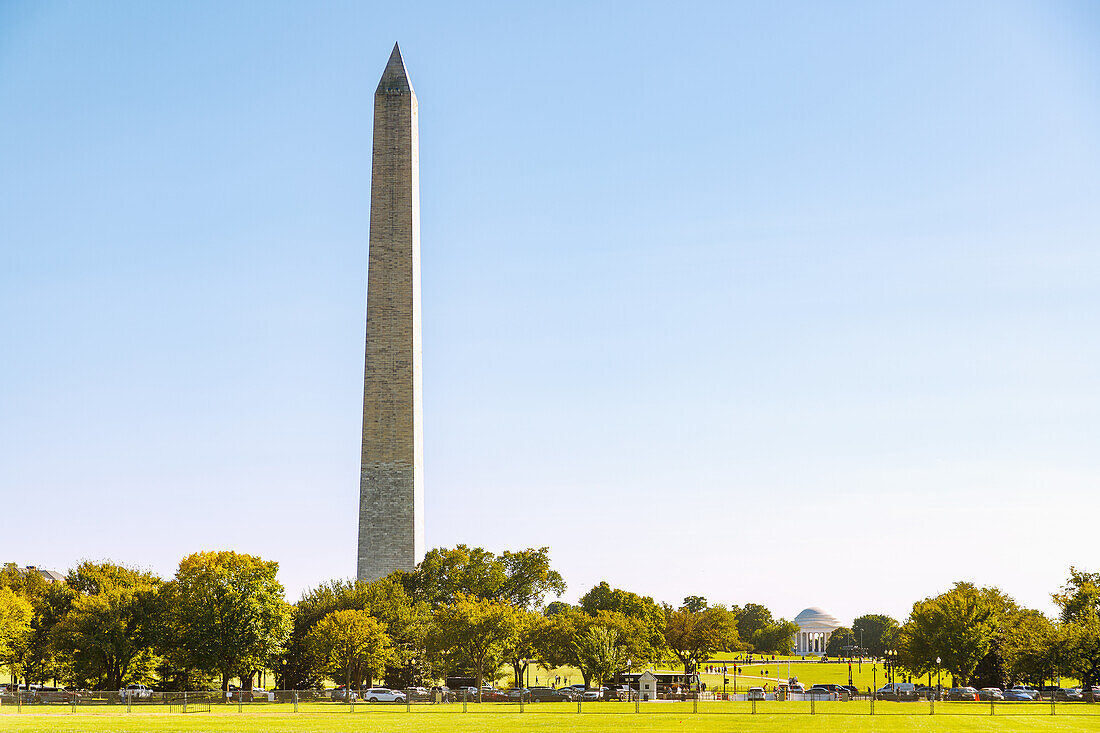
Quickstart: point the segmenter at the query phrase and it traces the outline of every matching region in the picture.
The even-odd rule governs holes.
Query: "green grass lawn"
[[[791,660],[789,675],[796,678],[807,687],[817,683],[848,684],[848,663],[824,663],[799,660]],[[784,661],[775,661],[740,665],[745,673],[736,676],[737,691],[745,691],[750,687],[768,683],[769,690],[773,690],[776,682],[788,678],[788,664]],[[877,671],[872,663],[852,664],[852,682],[862,692],[873,686],[881,687],[885,682],[883,665],[877,664]],[[722,674],[700,674],[702,682],[706,683],[708,691],[721,691],[723,682]],[[731,670],[727,691],[733,691],[734,676]],[[925,685],[928,681],[926,676],[920,680],[914,679],[914,683]],[[942,680],[943,684],[950,685],[950,678]],[[937,683],[933,676],[932,684]]]
[[[632,731],[746,731],[750,732],[799,731],[892,733],[954,731],[1100,731],[1100,705],[1059,705],[1057,716],[1050,716],[1049,704],[1003,706],[991,717],[985,704],[939,704],[933,717],[925,703],[877,703],[873,718],[866,703],[818,703],[812,716],[807,703],[760,703],[757,715],[751,714],[751,706],[744,703],[700,703],[697,714],[690,703],[652,703],[642,705],[639,714],[631,703],[590,703],[578,715],[575,705],[566,703],[527,705],[522,713],[515,704],[487,704],[463,714],[461,705],[420,705],[407,712],[405,706],[357,705],[354,712],[332,704],[301,705],[297,715],[289,705],[252,704],[239,713],[234,705],[217,706],[209,713],[170,713],[160,706],[140,709],[128,714],[120,707],[87,708],[73,713],[67,706],[25,708],[19,713],[8,707],[0,709],[0,730],[21,733],[34,731],[108,733],[128,731],[175,732],[237,731],[248,732],[393,731],[397,733],[487,731],[615,731],[629,725]]]
[[[744,674],[735,676],[732,672],[728,675],[729,683],[725,686],[726,692],[745,692],[751,687],[767,684],[769,691],[773,691],[777,682],[788,678],[788,666],[784,657],[764,662],[755,661],[751,664],[741,663]],[[814,684],[848,684],[848,667],[846,662],[833,661],[822,663],[811,657],[792,657],[789,675],[796,678],[808,688]],[[877,689],[886,683],[884,667],[882,663],[865,662],[852,664],[852,683],[863,693],[870,688]],[[560,677],[563,684],[582,683],[583,679],[579,671],[569,667],[562,667],[550,670],[531,668],[530,685],[546,685]],[[708,691],[719,692],[723,691],[723,675],[702,673],[700,677]],[[505,667],[495,681],[499,687],[509,687],[513,684],[510,669]],[[943,675],[939,680],[946,688],[951,686],[950,675]],[[1062,678],[1062,687],[1075,687],[1075,682],[1068,678]],[[928,676],[912,679],[915,684],[929,684]],[[931,680],[932,686],[938,683],[934,674]]]

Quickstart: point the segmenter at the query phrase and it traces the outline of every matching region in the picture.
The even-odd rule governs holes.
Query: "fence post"
[[[929,696],[930,708],[930,716],[935,714],[934,710],[935,698],[934,693]]]
[[[756,711],[757,705],[757,701],[755,696],[753,696],[752,701],[752,714],[756,714],[757,710]]]
[[[635,704],[635,712],[640,714],[640,694],[635,694],[634,698]]]
[[[238,713],[243,713],[243,695],[241,690],[238,690]]]
[[[874,716],[874,710],[875,694],[873,691],[870,697],[870,715]]]
[[[294,711],[296,714],[298,711],[298,692],[296,689],[293,693],[293,697]]]
[[[582,711],[582,701],[580,697],[578,697],[577,704],[577,712],[579,715]]]
[[[187,712],[187,695],[186,690],[183,694],[183,699],[182,712],[185,713]]]
[[[522,692],[519,696],[519,712],[522,713],[524,712],[524,696]]]
[[[698,694],[697,692],[693,698],[693,713],[698,713]]]
[[[463,713],[468,712],[468,690],[464,690],[463,695]]]
[[[810,713],[812,715],[816,714],[815,705],[816,695],[810,695],[811,708]]]
[[[132,699],[132,690],[128,689],[126,692],[127,702],[127,713],[131,713]]]
[[[994,711],[994,700],[991,694],[990,701],[990,714],[991,716],[995,714]]]
[[[16,683],[16,695],[17,709],[17,713],[21,713],[22,703],[22,692],[18,688],[18,683]]]

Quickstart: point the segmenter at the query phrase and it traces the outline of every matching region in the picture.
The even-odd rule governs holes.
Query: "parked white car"
[[[360,692],[360,697],[370,703],[385,702],[406,703],[407,697],[404,692],[392,690],[387,688],[371,688]]]
[[[152,690],[143,684],[131,684],[119,690],[120,697],[125,701],[128,697],[134,700],[143,699],[149,699],[152,695]]]

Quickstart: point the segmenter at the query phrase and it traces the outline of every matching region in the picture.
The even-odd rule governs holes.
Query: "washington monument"
[[[423,502],[422,369],[418,124],[417,100],[396,43],[375,93],[368,272],[368,278],[357,578],[369,582],[399,569],[411,571],[424,555]]]

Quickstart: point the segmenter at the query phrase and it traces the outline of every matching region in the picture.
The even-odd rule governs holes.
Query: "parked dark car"
[[[811,692],[815,689],[819,689],[826,690],[836,695],[837,699],[846,699],[845,696],[849,697],[853,694],[854,686],[850,689],[846,686],[838,684],[826,683],[822,683],[818,684],[814,684],[807,692]]]
[[[570,700],[568,696],[557,690],[549,687],[533,687],[528,689],[528,695],[524,698],[532,703],[543,702],[560,702]]]
[[[949,701],[964,701],[973,702],[979,700],[978,691],[972,687],[957,687],[949,690],[945,698]]]
[[[64,688],[44,687],[33,688],[34,701],[38,703],[63,703],[67,704],[79,701],[81,696],[79,692],[67,690]]]
[[[838,699],[839,695],[834,691],[827,689],[823,686],[814,685],[804,692],[805,699],[810,699],[818,701],[828,701]]]
[[[1055,701],[1070,702],[1079,702],[1084,701],[1085,697],[1081,690],[1072,688],[1060,688],[1053,691],[1053,696]]]
[[[993,687],[983,688],[978,691],[979,700],[984,701],[1000,701],[1004,700],[1004,695],[1001,689]]]
[[[1053,685],[1039,685],[1037,688],[1040,700],[1049,700],[1053,697],[1055,692],[1060,688]]]
[[[338,701],[349,702],[358,699],[358,696],[354,690],[346,688],[344,685],[331,690],[330,699],[334,701]],[[233,690],[229,690],[230,694],[234,691]]]
[[[916,692],[920,700],[938,700],[942,699],[942,693],[936,688],[923,685],[916,688]]]

